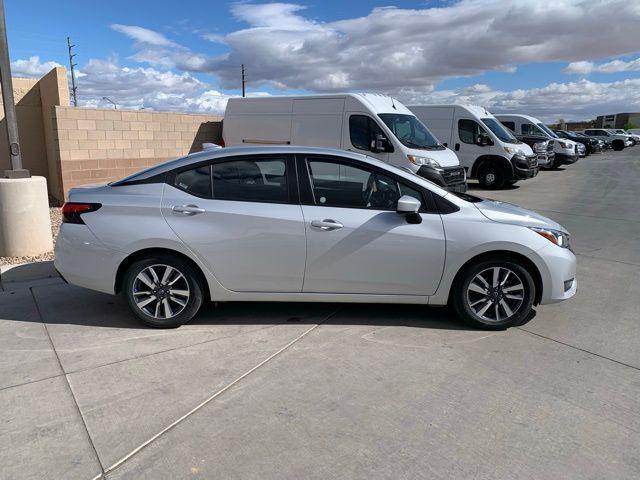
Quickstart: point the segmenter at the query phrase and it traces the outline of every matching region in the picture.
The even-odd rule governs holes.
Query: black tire
[[[466,268],[456,278],[451,295],[451,302],[458,316],[465,322],[474,327],[489,330],[501,330],[514,325],[520,325],[530,314],[535,297],[535,284],[531,274],[523,264],[513,259],[501,259],[497,257],[493,259],[483,260]],[[502,276],[506,276],[506,284],[488,293],[488,295],[469,290],[470,283],[475,280],[477,275],[492,275],[493,269],[497,267]],[[484,302],[483,298],[491,298],[486,301],[491,303],[486,312],[486,317],[496,317],[496,319],[483,317],[477,313],[488,304]],[[509,308],[513,308],[512,315],[508,316],[504,307],[500,304],[501,300],[506,302]],[[519,297],[521,291],[522,297],[521,301],[506,298],[506,296]],[[472,308],[475,302],[483,302],[477,304],[478,312]],[[518,282],[522,285],[522,290],[517,289]],[[504,314],[504,318],[500,318],[500,310]],[[506,269],[511,273],[507,276]],[[502,289],[512,289],[506,292]],[[477,280],[473,283],[479,284]],[[488,277],[489,282],[492,277]]]
[[[479,183],[483,188],[492,189],[498,189],[503,187],[505,180],[504,170],[497,162],[485,161],[478,169],[477,178]]]
[[[203,302],[203,289],[200,278],[192,266],[180,259],[169,255],[155,255],[137,261],[131,265],[125,273],[123,285],[123,293],[131,310],[145,325],[156,328],[175,328],[188,322],[196,315]],[[143,308],[139,307],[133,290],[139,291],[142,284],[138,276],[142,272],[147,272],[150,266],[159,278],[164,271],[162,266],[169,266],[183,276],[172,285],[180,287],[181,296],[173,296],[169,293],[175,290],[164,290],[178,275],[174,273],[162,286],[158,287],[159,296],[168,300],[170,310],[176,309],[178,313],[173,316],[166,315],[164,309],[164,303],[155,300],[149,305],[155,305],[159,303],[163,311],[162,315],[167,318],[157,318],[149,311],[151,307]],[[188,297],[184,306],[173,302],[184,301],[184,291],[188,291]],[[142,288],[149,288],[153,294],[153,287],[148,286]],[[149,299],[151,295],[138,298]],[[148,274],[146,278],[151,278]]]
[[[614,140],[612,143],[612,147],[614,151],[620,151],[624,149],[625,148],[624,143],[622,140]]]

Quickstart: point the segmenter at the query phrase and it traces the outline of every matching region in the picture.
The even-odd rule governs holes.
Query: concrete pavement
[[[0,479],[105,477],[111,479],[241,478],[246,479],[314,478],[553,479],[563,478],[634,479],[640,476],[640,340],[637,330],[640,307],[640,217],[637,208],[640,179],[640,147],[586,158],[560,172],[541,172],[538,177],[505,191],[474,192],[535,209],[570,228],[579,262],[578,293],[570,302],[537,308],[537,315],[525,325],[502,332],[473,331],[453,318],[446,310],[404,306],[308,304],[233,304],[206,308],[193,323],[175,330],[156,331],[139,327],[121,299],[79,289],[53,279],[5,282],[0,297],[0,409],[3,419],[0,435]]]

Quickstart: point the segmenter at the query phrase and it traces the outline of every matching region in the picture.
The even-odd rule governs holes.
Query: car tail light
[[[86,213],[93,212],[99,209],[102,205],[99,203],[88,203],[66,202],[62,208],[62,223],[82,224],[86,223],[81,219],[81,214]]]

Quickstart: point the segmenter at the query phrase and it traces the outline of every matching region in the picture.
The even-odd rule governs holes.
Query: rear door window
[[[186,192],[199,197],[211,198],[211,165],[204,165],[191,169],[181,171],[175,174],[174,186]]]
[[[213,198],[219,200],[249,201],[253,202],[282,203],[288,202],[289,198],[288,192],[286,160],[284,158],[278,159],[251,159],[226,161],[212,164],[212,174]]]

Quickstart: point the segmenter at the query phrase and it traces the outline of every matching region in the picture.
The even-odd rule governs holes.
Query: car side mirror
[[[422,222],[422,218],[419,213],[418,214],[421,204],[421,202],[413,197],[408,195],[403,195],[397,202],[396,212],[401,215],[405,216],[407,223],[418,224]]]
[[[389,143],[388,139],[383,136],[383,135],[378,133],[375,136],[374,140],[371,141],[370,151],[374,153],[381,153],[387,151],[387,147]]]

